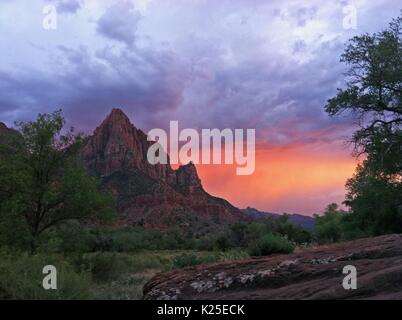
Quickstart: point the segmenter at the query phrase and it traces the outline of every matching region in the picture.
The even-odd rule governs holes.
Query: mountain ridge
[[[147,135],[133,125],[121,109],[113,109],[103,122],[94,131],[93,135],[89,136],[80,152],[80,158],[88,172],[102,178],[102,186],[105,190],[110,191],[116,200],[120,223],[127,225],[136,224],[159,225],[181,225],[188,226],[196,233],[203,233],[211,227],[251,220],[247,215],[224,199],[214,197],[205,191],[194,164],[190,163],[181,166],[176,170],[172,170],[168,156],[168,164],[150,164],[147,160],[147,150],[154,142],[147,140]]]
[[[132,225],[142,225],[153,228],[165,228],[178,226],[188,228],[195,235],[202,235],[240,221],[251,221],[249,217],[240,210],[224,199],[213,196],[206,192],[198,175],[195,165],[191,162],[176,169],[172,169],[168,156],[168,164],[150,164],[147,159],[147,150],[155,141],[148,141],[147,136],[142,130],[136,128],[121,109],[113,109],[110,113],[94,131],[92,135],[87,136],[79,150],[78,160],[82,163],[89,174],[98,177],[101,181],[101,189],[112,194],[115,199],[119,226]],[[8,136],[19,133],[15,130],[7,127],[4,123],[0,123],[0,143],[8,143]]]
[[[237,222],[257,220],[267,217],[280,218],[280,214],[265,212],[249,207],[245,209],[239,209],[226,200],[209,194],[204,188],[200,179],[195,165],[191,162],[179,167],[175,170],[170,166],[169,155],[167,164],[150,164],[147,160],[147,150],[155,141],[148,141],[147,136],[142,130],[135,127],[125,113],[120,109],[114,108],[86,139],[79,153],[79,158],[89,174],[99,177],[101,181],[102,189],[111,193],[116,200],[119,223],[123,225],[144,225],[160,227],[179,226],[186,226],[196,232],[205,233],[211,227],[215,229],[222,225],[232,224]],[[314,227],[314,218],[296,214],[290,214],[289,222],[301,226],[311,232]],[[0,138],[18,132],[0,122]]]
[[[293,214],[286,214],[288,218],[288,221],[292,224],[297,225],[302,227],[308,231],[312,231],[314,230],[315,222],[315,218],[308,216],[296,213],[291,213]],[[261,211],[252,207],[248,207],[240,210],[245,213],[252,218],[257,220],[260,219],[264,219],[268,217],[279,218],[283,216],[284,215],[276,213]]]

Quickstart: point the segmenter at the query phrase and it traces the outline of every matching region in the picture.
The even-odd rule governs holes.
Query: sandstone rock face
[[[144,298],[149,300],[156,299],[183,299],[187,300],[196,299],[243,300],[297,299],[402,299],[402,235],[389,235],[380,237],[359,240],[326,246],[304,249],[290,255],[275,255],[238,261],[191,267],[157,275],[144,286]],[[345,290],[342,285],[345,276],[342,272],[346,265],[354,265],[357,270],[357,290]]]
[[[176,186],[178,190],[184,194],[200,194],[205,193],[195,167],[193,163],[188,164],[180,167],[176,172]]]
[[[172,169],[169,163],[152,165],[147,160],[147,150],[154,142],[148,141],[145,133],[133,126],[127,116],[120,109],[113,109],[111,113],[88,139],[81,151],[80,158],[89,172],[102,178],[102,185],[105,190],[111,191],[117,201],[117,207],[121,223],[125,224],[168,225],[178,225],[197,226],[199,232],[203,232],[202,228],[212,224],[232,223],[243,220],[249,220],[249,217],[226,201],[209,195],[203,188],[195,167],[192,163],[182,166],[176,170]]]
[[[147,141],[147,137],[145,133],[133,126],[127,116],[119,109],[113,109],[111,113],[95,131],[93,135],[85,146],[82,151],[81,158],[89,171],[103,176],[107,176],[119,170],[129,170],[135,168],[139,169],[154,179],[173,182],[176,176],[170,166],[158,164],[152,166],[147,160],[147,151],[149,147],[153,142]]]

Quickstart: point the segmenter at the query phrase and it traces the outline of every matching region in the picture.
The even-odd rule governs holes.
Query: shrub
[[[197,256],[196,254],[190,253],[182,253],[174,258],[173,261],[173,268],[182,268],[206,263],[210,263],[215,262],[219,260],[219,257],[213,255],[201,256]]]
[[[219,261],[230,261],[244,259],[249,258],[249,255],[247,251],[235,249],[231,249],[233,250],[230,250],[220,253],[219,257]]]
[[[329,204],[321,217],[317,215],[315,216],[316,222],[316,231],[315,238],[319,244],[325,244],[343,241],[353,240],[367,236],[372,236],[368,229],[363,231],[360,227],[356,214],[339,209],[337,204]]]
[[[18,201],[14,202],[0,202],[0,246],[6,246],[21,249],[30,249],[32,238],[28,225],[25,223],[24,218],[16,213],[17,209],[20,205]]]
[[[225,236],[219,236],[216,241],[216,245],[218,249],[219,250],[224,251],[228,251],[226,250],[230,249],[231,245],[227,237]]]
[[[124,268],[123,262],[119,259],[118,255],[114,253],[110,253],[98,252],[99,253],[89,254],[84,256],[82,261],[81,268],[85,270],[90,270],[92,277],[95,282],[104,282],[116,279],[120,276]]]
[[[211,252],[207,254],[202,252],[194,253],[183,253],[179,255],[174,257],[172,262],[173,268],[181,268],[203,264],[218,262],[226,261],[230,261],[248,258],[249,254],[245,251],[232,249],[234,250],[230,250],[223,252]]]
[[[95,237],[88,229],[79,224],[75,224],[71,223],[72,224],[67,224],[61,227],[58,231],[58,236],[61,240],[60,251],[64,253],[80,253],[89,252],[91,249],[91,245],[94,241]]]
[[[275,253],[291,253],[294,249],[294,244],[293,244],[285,238],[271,234],[267,234],[251,243],[249,247],[249,254],[252,256],[262,256],[269,255]]]
[[[26,253],[11,253],[3,249],[0,252],[0,299],[18,299],[16,300],[29,299],[35,300],[42,299],[63,299],[67,300],[76,299],[85,299],[90,298],[90,286],[91,278],[89,273],[84,271],[77,272],[70,263],[63,258],[57,255],[50,255],[42,254],[30,255]],[[57,270],[57,290],[45,290],[41,284],[45,275],[42,272],[45,265],[54,265]]]
[[[82,225],[76,222],[67,222],[51,230],[44,234],[39,238],[37,243],[38,247],[37,251],[49,253],[52,252],[56,253],[77,254],[88,252],[91,250],[95,241],[95,235],[91,233],[89,229]]]
[[[113,250],[120,252],[136,252],[144,246],[144,234],[141,230],[135,229],[125,229],[116,231],[111,235],[111,241]]]
[[[170,257],[159,252],[140,252],[136,254],[130,254],[122,253],[118,254],[121,263],[123,268],[124,268],[123,272],[133,273],[134,272],[146,272],[153,269],[163,270],[161,269],[167,270],[171,265],[171,261]]]
[[[214,249],[216,240],[215,239],[215,238],[209,235],[205,236],[203,236],[203,237],[194,241],[194,248],[195,250],[204,251],[210,251]]]
[[[128,252],[137,252],[144,249],[147,250],[172,250],[189,249],[194,248],[195,244],[194,239],[184,235],[182,230],[174,229],[163,231],[152,229],[145,229],[139,226],[129,227],[115,230],[106,228],[92,230],[94,240],[92,240],[91,251]]]
[[[184,253],[180,255],[175,257],[173,260],[173,267],[176,268],[184,268],[184,267],[197,265],[201,263],[200,259],[194,254],[190,254]]]

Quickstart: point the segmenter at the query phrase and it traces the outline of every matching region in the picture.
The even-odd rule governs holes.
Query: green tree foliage
[[[112,217],[113,213],[111,197],[99,192],[99,185],[97,180],[93,177],[88,176],[78,161],[77,152],[82,140],[81,135],[75,135],[72,128],[64,136],[62,132],[65,122],[60,110],[50,114],[40,114],[36,120],[31,122],[23,122],[18,124],[19,133],[10,135],[8,142],[2,144],[0,151],[0,222],[0,227],[15,231],[9,225],[11,220],[16,229],[21,228],[25,237],[28,230],[33,248],[39,236],[45,231],[67,220],[90,221],[100,221]],[[20,224],[23,220],[25,225]]]
[[[341,210],[338,210],[338,205],[334,203],[329,205],[328,205],[325,211],[323,216],[316,216],[316,225],[315,223],[316,237],[320,243],[328,243],[337,242],[341,240],[343,235],[342,222],[343,216],[347,213]]]
[[[251,243],[250,244],[248,249],[251,256],[263,256],[272,254],[277,253],[290,253],[294,250],[295,246],[292,242],[283,237],[275,235],[268,233],[259,238]]]
[[[217,261],[217,258],[211,255],[209,256],[203,257],[199,256],[194,253],[183,253],[173,258],[173,267],[176,268],[184,268],[190,266],[198,265],[204,263],[211,263]]]
[[[341,58],[348,66],[346,89],[339,89],[338,95],[329,101],[325,110],[332,116],[345,112],[352,114],[360,127],[354,134],[352,140],[354,144],[356,156],[364,155],[364,159],[358,167],[354,176],[348,180],[346,186],[348,191],[346,203],[351,208],[358,225],[368,233],[374,235],[392,232],[402,232],[402,93],[402,15],[392,21],[387,29],[379,33],[362,35],[352,38]]]
[[[288,216],[285,214],[279,218],[271,218],[271,217],[254,222],[248,223],[238,223],[231,226],[231,232],[227,236],[230,240],[231,247],[246,247],[251,243],[263,237],[268,234],[271,234],[285,238],[290,241],[297,244],[306,244],[312,241],[312,236],[308,231],[301,227],[288,222]]]
[[[321,244],[326,244],[335,242],[351,240],[363,237],[368,235],[368,233],[363,231],[358,225],[355,214],[339,209],[339,205],[333,203],[328,205],[323,214],[324,215],[315,215],[315,234],[314,236],[316,241]]]
[[[402,182],[389,179],[385,176],[379,175],[372,171],[370,167],[360,165],[352,178],[347,181],[347,186],[348,192],[345,203],[351,207],[354,213],[354,218],[360,228],[364,230],[370,235],[378,235],[392,233],[402,233]]]
[[[220,236],[216,241],[216,247],[221,250],[228,250],[232,248],[240,248],[247,249],[250,255],[266,255],[274,253],[287,253],[292,251],[296,245],[303,245],[312,242],[312,235],[306,230],[301,227],[288,223],[288,217],[286,214],[278,218],[269,217],[250,223],[237,223],[231,226],[229,231],[224,236]]]
[[[332,117],[346,111],[352,113],[358,121],[360,129],[355,132],[353,136],[357,154],[368,154],[373,165],[378,165],[380,170],[391,174],[401,172],[401,152],[402,96],[402,16],[392,21],[388,29],[382,32],[371,35],[367,34],[352,38],[341,58],[341,62],[346,63],[349,67],[346,75],[347,89],[338,89],[338,95],[329,101],[325,109]]]

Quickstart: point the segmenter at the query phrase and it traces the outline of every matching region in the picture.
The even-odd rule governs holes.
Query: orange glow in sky
[[[291,148],[275,147],[267,149],[257,148],[256,153],[256,169],[253,175],[247,176],[236,176],[235,167],[228,165],[197,165],[197,169],[205,190],[213,195],[225,198],[237,207],[244,208],[248,206],[264,211],[281,213],[285,212],[306,214],[321,213],[328,203],[336,202],[340,204],[344,199],[345,193],[345,180],[351,177],[356,166],[356,160],[350,156],[350,149],[343,146],[329,145],[325,146],[310,145],[306,146],[296,146]]]

